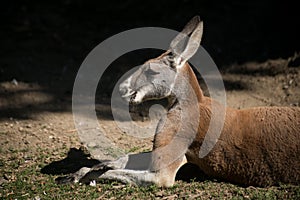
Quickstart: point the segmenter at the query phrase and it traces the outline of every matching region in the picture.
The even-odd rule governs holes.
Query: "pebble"
[[[97,146],[98,145],[94,142],[90,142],[90,144],[89,142],[87,146],[91,148],[93,148]]]
[[[288,89],[289,86],[288,85],[284,85],[283,88],[284,89]]]
[[[11,82],[12,84],[18,86],[18,81],[15,79],[14,78]]]
[[[96,187],[96,181],[94,180],[89,182],[91,183],[89,185],[93,187]]]
[[[34,197],[34,200],[40,200],[42,199],[38,196]]]

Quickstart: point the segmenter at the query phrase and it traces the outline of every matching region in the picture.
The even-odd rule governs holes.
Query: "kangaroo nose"
[[[122,96],[126,94],[128,90],[126,88],[120,87],[119,90],[119,92]]]

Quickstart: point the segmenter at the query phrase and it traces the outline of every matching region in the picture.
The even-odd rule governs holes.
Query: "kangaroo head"
[[[151,59],[146,62],[136,70],[133,74],[120,84],[119,89],[123,99],[133,104],[138,104],[144,101],[155,99],[160,99],[172,96],[176,80],[179,76],[178,75],[185,65],[188,59],[194,55],[199,47],[202,36],[203,28],[203,23],[197,15],[184,27],[183,31],[176,36],[171,43],[169,50],[168,50],[157,58]]]

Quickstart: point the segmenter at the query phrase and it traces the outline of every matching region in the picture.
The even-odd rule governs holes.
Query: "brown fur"
[[[300,178],[300,108],[284,107],[262,107],[239,110],[223,107],[218,103],[207,97],[203,97],[201,90],[190,67],[186,65],[183,70],[189,75],[194,89],[199,96],[200,114],[200,119],[199,130],[196,138],[190,147],[186,155],[189,162],[196,164],[207,174],[219,178],[232,182],[244,185],[266,186],[275,185],[281,182],[288,183],[299,184]],[[208,128],[211,116],[211,104],[213,103],[221,109],[226,109],[226,118],[223,130],[217,143],[211,152],[205,157],[201,159],[198,157],[199,151]],[[155,138],[154,149],[162,145],[166,145],[171,139],[176,130],[172,126],[166,128],[173,131],[168,132],[168,134],[160,134]],[[171,121],[178,123],[170,118]],[[218,120],[213,123],[219,123]]]

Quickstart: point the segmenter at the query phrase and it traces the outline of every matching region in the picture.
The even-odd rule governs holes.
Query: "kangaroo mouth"
[[[135,97],[136,99],[137,91],[130,91],[130,92],[121,96],[122,98],[131,104],[134,103]]]
[[[136,92],[134,91],[130,91],[130,92],[123,95],[121,97],[125,99],[127,98],[131,98],[131,96],[135,95]]]
[[[130,100],[129,103],[132,104],[136,104],[135,101],[135,100],[137,93],[135,90],[130,96]]]

